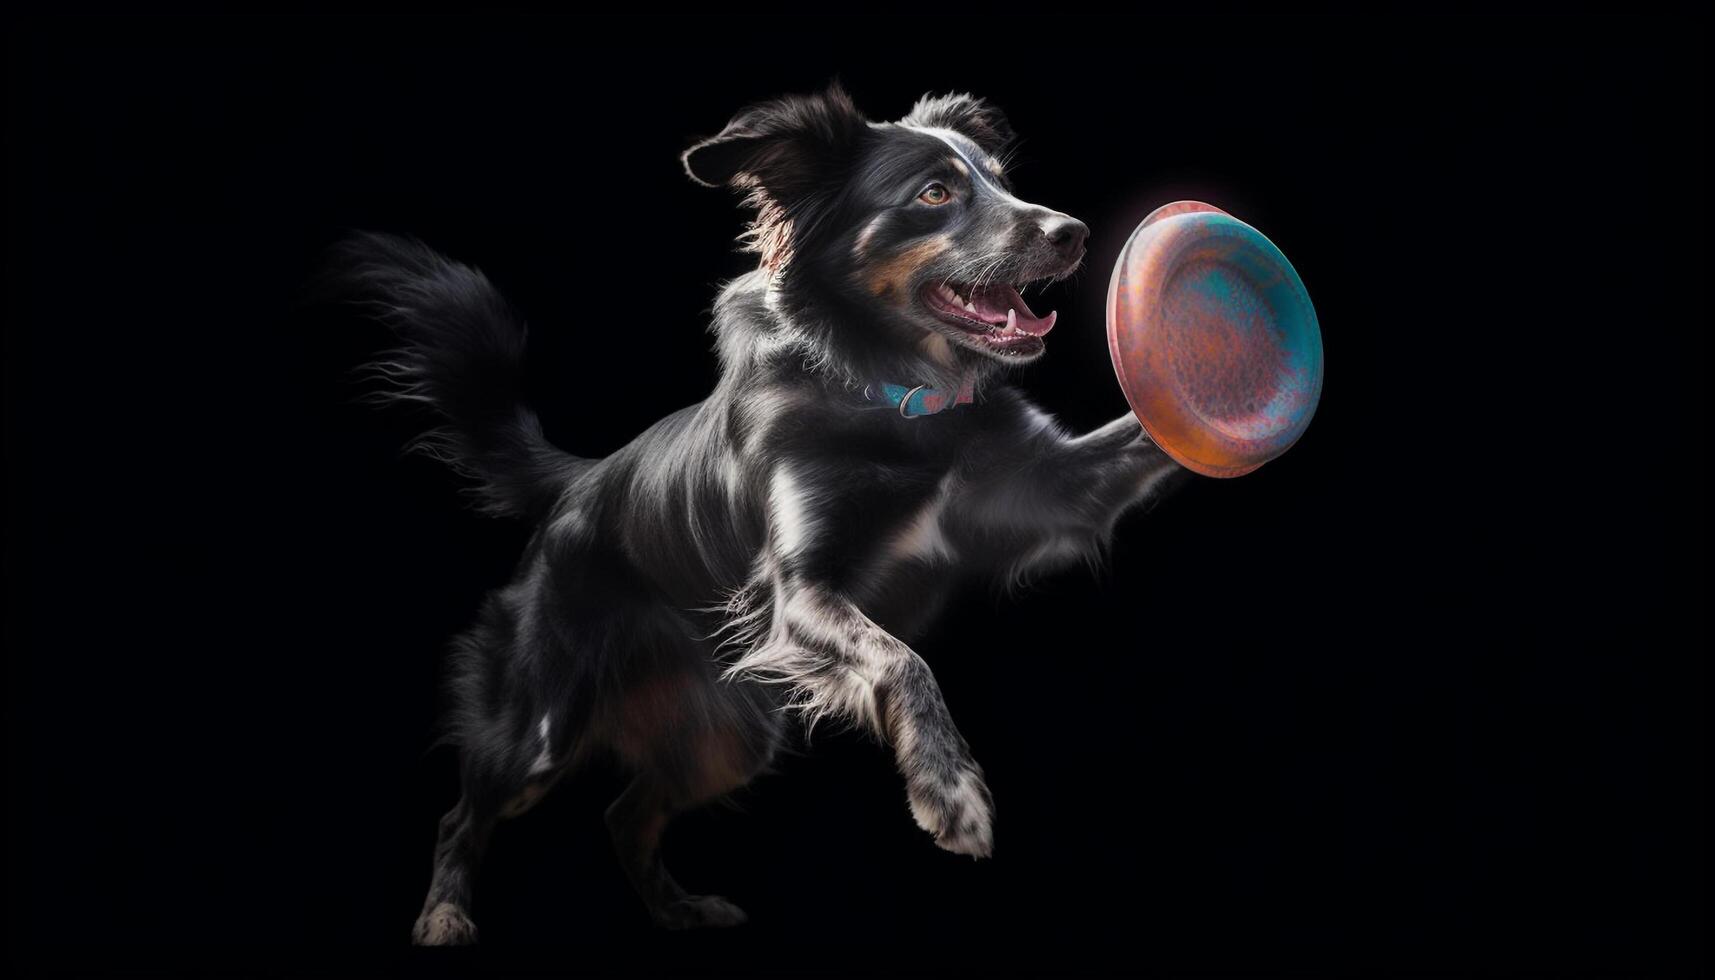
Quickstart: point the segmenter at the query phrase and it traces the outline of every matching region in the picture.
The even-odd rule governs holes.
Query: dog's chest
[[[884,537],[882,556],[887,563],[894,564],[911,562],[926,563],[949,563],[956,560],[955,550],[946,533],[946,513],[956,484],[953,474],[948,473],[939,480],[927,500],[908,510],[904,519],[895,523]]]

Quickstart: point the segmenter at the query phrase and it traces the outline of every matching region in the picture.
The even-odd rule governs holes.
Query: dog
[[[831,718],[874,732],[894,754],[914,821],[945,851],[982,858],[992,852],[993,799],[926,662],[911,646],[957,582],[979,575],[1009,581],[1099,557],[1122,513],[1163,496],[1188,473],[1157,448],[1130,413],[1088,434],[1071,435],[1006,381],[1006,374],[1041,357],[1056,314],[1037,315],[1021,293],[1069,277],[1083,260],[1088,228],[1074,217],[1015,197],[1006,168],[1014,133],[998,108],[970,95],[925,96],[898,122],[871,122],[840,87],[751,105],[681,156],[693,182],[738,190],[754,215],[744,239],[758,267],[723,286],[711,314],[721,373],[710,397],[659,421],[610,457],[581,459],[550,444],[520,394],[525,337],[521,322],[483,275],[410,239],[368,233],[344,244],[345,281],[399,339],[373,366],[378,400],[428,405],[444,423],[416,444],[469,478],[481,509],[535,523],[512,581],[487,596],[473,626],[452,644],[450,734],[458,750],[462,795],[440,822],[431,883],[411,938],[429,945],[473,943],[472,885],[496,821],[528,811],[560,776],[595,754],[618,759],[631,781],[605,815],[617,856],[654,921],[669,928],[737,925],[747,916],[725,897],[688,894],[662,866],[660,839],[673,815],[727,795],[764,771],[795,725]]]

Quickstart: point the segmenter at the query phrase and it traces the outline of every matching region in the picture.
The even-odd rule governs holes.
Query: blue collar
[[[909,419],[936,414],[958,405],[968,404],[974,401],[973,384],[968,382],[951,398],[948,390],[932,388],[925,385],[910,387],[887,383],[865,386],[865,395],[872,401],[884,402],[896,408],[902,417]]]

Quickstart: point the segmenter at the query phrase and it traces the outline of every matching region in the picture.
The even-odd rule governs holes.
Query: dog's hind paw
[[[749,918],[744,911],[726,898],[716,895],[702,896],[687,896],[668,903],[654,912],[655,921],[664,928],[678,930],[711,927],[732,927],[746,922]]]
[[[980,858],[990,857],[993,847],[992,820],[992,797],[982,778],[981,769],[973,763],[945,776],[928,774],[909,780],[908,788],[910,807],[916,823],[933,836],[936,845],[950,852]]]
[[[461,907],[448,902],[442,902],[421,914],[413,928],[412,939],[413,945],[434,946],[470,945],[476,943],[477,931],[474,923]]]

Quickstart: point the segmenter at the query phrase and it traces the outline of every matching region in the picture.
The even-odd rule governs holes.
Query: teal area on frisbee
[[[1281,251],[1254,227],[1210,205],[1186,200],[1155,209],[1134,231],[1115,264],[1108,295],[1107,324],[1110,352],[1123,393],[1152,439],[1182,465],[1207,476],[1230,477],[1246,474],[1288,450],[1306,431],[1319,399],[1323,374],[1323,347],[1317,317],[1302,281]]]

